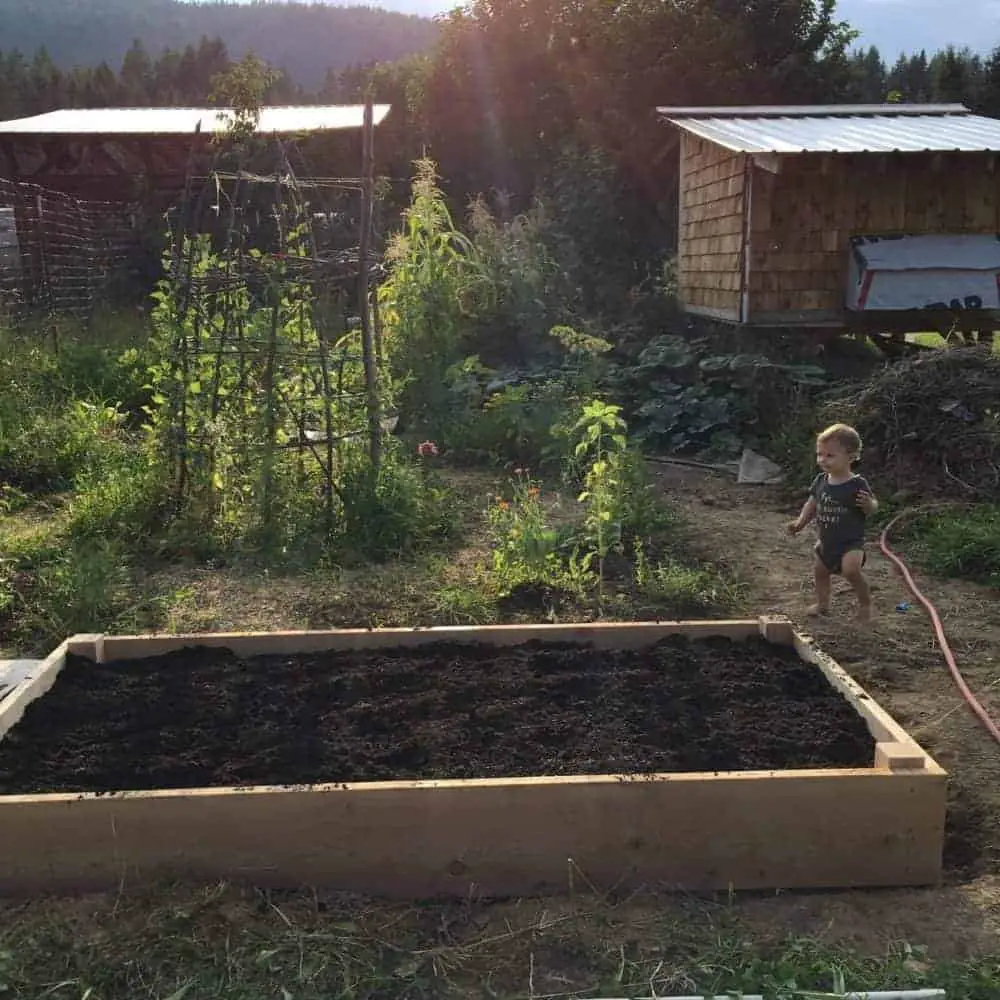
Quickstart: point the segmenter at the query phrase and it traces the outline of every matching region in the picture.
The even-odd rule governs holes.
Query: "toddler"
[[[866,623],[871,620],[871,592],[863,571],[866,560],[864,545],[865,519],[878,509],[877,501],[867,481],[853,472],[852,467],[860,458],[862,442],[857,430],[845,424],[834,424],[819,434],[816,441],[817,463],[821,471],[812,484],[809,497],[796,520],[787,525],[791,535],[799,534],[814,518],[817,523],[818,541],[815,547],[814,572],[817,602],[809,610],[809,615],[826,615],[830,609],[831,575],[841,575],[850,583],[858,600],[858,618]]]

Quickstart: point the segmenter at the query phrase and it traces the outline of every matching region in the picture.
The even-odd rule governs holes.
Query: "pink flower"
[[[429,440],[421,443],[417,447],[418,456],[422,458],[429,457],[436,457],[439,453],[437,446],[434,442]]]

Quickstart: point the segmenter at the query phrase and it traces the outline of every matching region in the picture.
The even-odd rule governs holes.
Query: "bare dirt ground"
[[[869,565],[878,616],[868,631],[854,625],[850,595],[835,587],[834,616],[815,623],[804,615],[811,598],[811,539],[789,537],[783,529],[798,507],[786,489],[737,486],[730,477],[657,464],[653,471],[661,490],[690,526],[691,544],[707,560],[722,563],[746,582],[750,613],[785,613],[863,683],[952,774],[947,880],[937,889],[724,895],[711,900],[650,892],[606,906],[599,901],[530,900],[470,909],[467,932],[477,937],[468,975],[479,980],[502,979],[505,969],[518,983],[533,969],[535,992],[567,995],[571,986],[581,986],[594,963],[626,961],[623,942],[653,968],[663,967],[664,936],[713,946],[734,930],[753,955],[790,938],[812,940],[819,948],[842,949],[876,960],[903,953],[916,981],[930,962],[1000,957],[1000,752],[965,707],[937,650],[928,619],[918,607],[899,614],[894,606],[909,595],[887,560],[872,546]],[[470,581],[485,552],[478,536],[463,550],[417,565],[328,572],[300,579],[185,567],[159,572],[147,587],[163,605],[161,628],[172,631],[482,623],[490,609],[480,605]],[[23,907],[0,905],[0,926],[22,926],[55,955],[79,939],[78,923],[122,946],[122,956],[94,952],[107,968],[125,967],[149,941],[123,931],[123,923],[158,928],[149,903],[130,891],[70,900],[36,900]],[[1000,715],[1000,599],[984,588],[919,575],[918,580],[939,610],[966,680],[994,715]],[[191,934],[205,934],[227,963],[231,925],[255,948],[249,929],[263,919],[246,893],[220,886],[221,898],[204,910],[205,926],[191,924]],[[198,909],[204,888],[183,886],[158,892],[156,904],[173,914]],[[467,493],[482,503],[494,487],[489,477],[468,477]],[[379,938],[398,936],[402,911],[379,906],[390,932],[379,931]],[[407,919],[447,923],[443,911],[414,909]],[[685,964],[671,992],[692,992]],[[586,919],[574,913],[579,905],[596,908]],[[281,926],[288,926],[289,904],[282,903]],[[72,978],[54,971],[47,982]]]
[[[747,582],[752,612],[785,614],[865,685],[951,774],[946,886],[928,891],[802,895],[742,903],[743,915],[763,932],[771,922],[805,933],[819,932],[868,951],[889,937],[924,944],[940,957],[1000,951],[1000,750],[965,705],[953,682],[934,639],[930,621],[919,605],[899,613],[897,603],[912,599],[901,577],[872,540],[868,565],[877,619],[868,629],[855,624],[851,594],[845,583],[835,584],[833,615],[827,619],[809,619],[805,612],[812,599],[812,537],[789,538],[784,528],[799,507],[786,488],[737,485],[730,477],[695,469],[657,464],[653,472],[660,489],[691,526],[693,547],[705,557],[722,562]],[[964,582],[944,581],[916,573],[919,586],[937,608],[964,677],[993,717],[1000,718],[1000,601],[996,592]],[[905,547],[893,547],[906,559]]]

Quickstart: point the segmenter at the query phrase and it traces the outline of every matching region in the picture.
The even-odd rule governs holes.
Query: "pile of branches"
[[[886,367],[849,394],[825,405],[823,416],[828,422],[843,421],[856,425],[864,440],[864,467],[899,490],[957,494],[969,499],[1000,500],[1000,358],[986,346],[932,350]]]

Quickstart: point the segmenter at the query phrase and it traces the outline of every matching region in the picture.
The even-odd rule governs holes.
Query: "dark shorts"
[[[831,574],[840,575],[842,571],[842,562],[845,555],[852,551],[862,551],[862,567],[866,564],[867,558],[863,545],[852,545],[842,549],[832,550],[824,550],[821,543],[817,542],[815,546],[814,551],[818,559]]]

